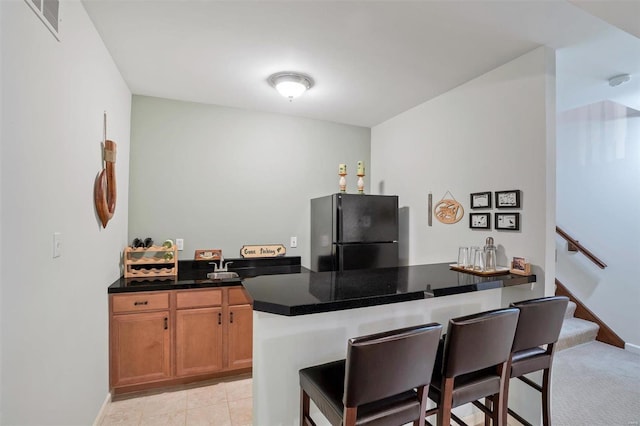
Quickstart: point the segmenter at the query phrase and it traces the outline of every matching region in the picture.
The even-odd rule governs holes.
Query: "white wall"
[[[640,145],[640,112],[612,102],[599,102],[594,104],[564,112],[558,117],[558,165],[557,180],[558,190],[557,211],[558,225],[606,263],[608,268],[601,270],[579,253],[567,253],[565,241],[558,238],[558,254],[557,277],[579,299],[627,342],[640,347],[640,309],[640,287],[637,282],[636,262],[640,259],[640,221]]]
[[[4,283],[3,264],[2,260],[3,258],[2,244],[0,244],[0,424],[2,423],[3,413],[2,411],[3,407],[2,388],[1,383],[3,382],[2,365],[3,355],[2,357],[3,349],[2,340],[3,316],[2,314],[3,298],[2,299]],[[3,222],[2,218],[3,214],[2,179],[3,174],[2,171],[3,145],[4,135],[2,130],[4,117],[3,110],[3,106],[4,102],[0,102],[0,241],[4,241],[3,234]],[[3,82],[3,59],[2,50],[4,35],[0,29],[0,99],[4,99]],[[3,22],[4,9],[0,6],[0,23]]]
[[[2,214],[1,273],[2,293],[1,316],[2,350],[1,359],[2,425],[87,425],[93,422],[108,392],[108,319],[106,287],[120,276],[119,255],[127,240],[129,145],[131,95],[80,2],[62,1],[60,7],[62,42],[57,42],[24,1],[1,1],[0,5],[2,52],[2,154],[0,166]],[[93,206],[93,183],[102,165],[101,151],[103,110],[108,112],[108,137],[118,143],[116,168],[118,200],[115,216],[105,229],[101,229]],[[54,232],[62,233],[62,257],[52,259],[52,236]]]
[[[507,306],[510,302],[553,294],[555,270],[554,258],[555,196],[555,53],[547,48],[539,48],[377,126],[372,129],[372,184],[389,194],[398,194],[404,222],[401,233],[405,238],[404,261],[409,264],[456,262],[458,246],[484,245],[486,237],[493,236],[498,247],[498,265],[506,265],[513,256],[525,256],[531,264],[538,280],[533,289],[527,286],[508,288],[501,292],[499,306]],[[470,230],[468,217],[470,193],[518,189],[522,191],[521,231],[495,231],[493,213],[498,211],[493,202],[491,231]],[[448,191],[464,206],[465,216],[457,224],[445,225],[433,218],[433,227],[428,226],[427,193],[432,192],[434,206]],[[511,405],[528,420],[540,419],[539,394],[529,388],[514,385]],[[469,296],[489,301],[490,292]]]
[[[150,237],[160,242],[167,238],[185,238],[185,247],[180,259],[193,259],[195,249],[221,248],[225,257],[238,257],[243,244],[286,244],[288,256],[302,256],[303,265],[309,266],[309,199],[338,192],[338,164],[346,162],[348,169],[348,192],[356,192],[356,162],[361,159],[369,166],[370,148],[370,129],[296,117],[134,95],[132,113],[129,239]],[[289,248],[290,236],[298,236],[298,248]],[[368,177],[364,189],[369,192]]]
[[[552,118],[554,114],[554,52],[544,48],[539,48],[432,100],[424,103],[372,129],[372,186],[384,188],[385,193],[398,194],[407,218],[408,251],[405,261],[410,264],[456,261],[458,245],[484,245],[486,237],[493,236],[498,247],[498,264],[505,265],[514,256],[524,256],[534,265],[539,283],[546,283],[546,294],[553,294],[553,247],[555,167],[553,161],[555,146]],[[495,231],[493,214],[498,209],[492,208],[492,231],[470,230],[468,217],[470,193],[516,189],[522,190],[521,231]],[[465,208],[465,217],[454,225],[444,225],[434,218],[432,228],[427,225],[427,195],[432,192],[434,206],[449,191]]]

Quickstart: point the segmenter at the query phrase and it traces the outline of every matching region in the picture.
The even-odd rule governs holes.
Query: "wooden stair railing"
[[[558,279],[555,280],[556,288],[556,295],[567,297],[576,304],[576,308],[574,316],[578,318],[596,323],[600,327],[595,340],[625,349],[625,341],[621,338],[597,316],[591,311],[566,288]]]
[[[601,269],[605,269],[607,266],[606,264],[583,246],[576,240],[567,234],[567,233],[557,226],[556,227],[556,233],[557,233],[568,242],[568,251],[578,251],[584,254],[584,255]]]

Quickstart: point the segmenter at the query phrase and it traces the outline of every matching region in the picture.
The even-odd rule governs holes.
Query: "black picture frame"
[[[488,209],[492,208],[492,198],[490,190],[489,192],[485,192],[473,193],[470,194],[470,209]]]
[[[490,213],[469,213],[469,227],[472,229],[491,229],[491,217]]]
[[[496,208],[521,208],[521,201],[520,190],[506,190],[504,191],[495,191],[495,204]]]
[[[496,230],[519,231],[520,229],[520,213],[516,212],[503,212],[501,213],[495,213],[495,224],[494,226]]]

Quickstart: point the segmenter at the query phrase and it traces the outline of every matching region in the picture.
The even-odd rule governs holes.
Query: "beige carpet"
[[[640,355],[595,341],[559,351],[555,354],[552,381],[552,421],[554,426],[640,426]]]

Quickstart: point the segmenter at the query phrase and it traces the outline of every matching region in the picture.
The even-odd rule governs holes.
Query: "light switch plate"
[[[182,251],[184,247],[184,239],[180,238],[177,238],[176,241],[176,246],[178,251]]]
[[[297,238],[296,236],[292,236],[290,240],[290,247],[292,248],[296,248],[297,246]]]
[[[54,232],[53,237],[53,258],[57,258],[61,256],[61,233],[57,232]]]

